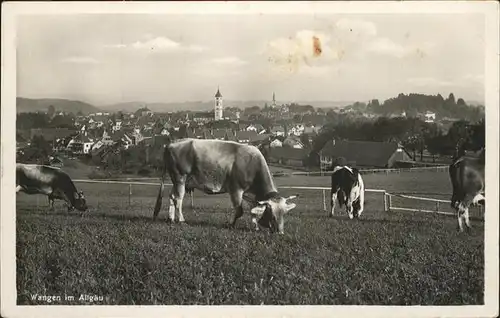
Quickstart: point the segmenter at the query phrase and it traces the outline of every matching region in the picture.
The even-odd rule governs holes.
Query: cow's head
[[[289,211],[296,207],[296,203],[288,203],[286,201],[297,197],[299,195],[294,195],[286,198],[278,197],[263,201],[258,201],[256,206],[251,210],[251,214],[257,217],[259,226],[264,228],[268,228],[272,232],[279,231],[280,234],[284,234],[284,215]]]
[[[82,190],[74,193],[74,199],[73,206],[78,210],[82,211],[86,211],[88,208],[85,197]]]

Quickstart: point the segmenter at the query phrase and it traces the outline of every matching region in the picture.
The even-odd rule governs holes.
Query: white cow
[[[252,220],[257,230],[261,227],[267,228],[274,232],[284,233],[284,215],[297,206],[293,203],[290,204],[286,201],[297,196],[285,198],[279,195],[266,162],[261,152],[256,147],[230,141],[203,139],[194,139],[186,138],[166,145],[164,149],[164,167],[159,191],[154,211],[154,218],[156,218],[161,208],[164,181],[167,171],[172,181],[173,185],[169,198],[169,221],[174,221],[176,211],[180,222],[184,222],[182,211],[182,204],[186,189],[186,182],[189,178],[189,185],[208,194],[216,194],[229,193],[235,212],[231,225],[234,227],[237,219],[243,215],[242,201],[244,192],[254,194],[256,206],[251,210]]]

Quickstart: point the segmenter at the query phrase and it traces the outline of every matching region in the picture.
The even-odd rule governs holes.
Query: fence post
[[[383,195],[384,211],[384,212],[388,212],[387,199],[387,192],[384,192]]]
[[[132,185],[133,184],[129,183],[129,189],[128,200],[128,204],[129,208],[131,205],[131,201],[132,189]]]
[[[439,212],[439,201],[436,201],[436,212]]]
[[[323,199],[323,208],[325,212],[327,210],[326,205],[326,196],[324,188],[322,191]]]
[[[392,197],[389,193],[388,195],[388,211],[391,211],[392,203]]]

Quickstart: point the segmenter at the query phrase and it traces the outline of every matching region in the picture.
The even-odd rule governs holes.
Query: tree
[[[52,119],[50,123],[50,127],[53,128],[66,128],[70,129],[74,128],[74,121],[72,117],[67,115],[57,115],[52,118]]]
[[[485,120],[483,119],[476,124],[471,126],[470,141],[470,149],[474,151],[477,151],[485,148]]]
[[[50,105],[48,108],[47,115],[51,118],[53,117],[55,113],[55,109],[53,105]]]
[[[29,148],[31,148],[31,154],[30,158],[27,159],[33,161],[34,161],[38,163],[43,164],[47,161],[49,156],[52,152],[52,148],[49,142],[48,142],[41,136],[35,135],[32,139],[32,141]]]

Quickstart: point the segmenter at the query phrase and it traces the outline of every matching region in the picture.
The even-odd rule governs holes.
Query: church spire
[[[215,95],[216,98],[222,97],[221,92],[220,94],[219,86]]]

